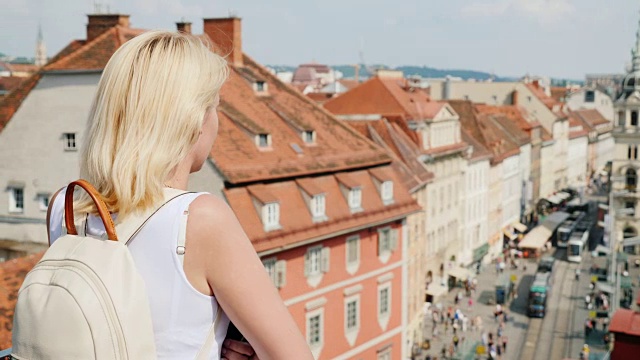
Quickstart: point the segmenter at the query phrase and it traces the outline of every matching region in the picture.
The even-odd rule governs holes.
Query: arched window
[[[637,126],[638,124],[638,112],[634,110],[634,111],[631,112],[631,126]]]
[[[626,189],[630,191],[634,191],[636,190],[637,182],[637,173],[635,169],[631,168],[626,171]]]

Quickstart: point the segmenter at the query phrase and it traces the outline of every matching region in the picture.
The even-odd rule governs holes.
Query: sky
[[[443,69],[466,69],[490,72],[503,76],[541,75],[560,78],[583,79],[586,73],[622,73],[631,60],[630,50],[634,45],[640,17],[640,1],[633,0],[334,0],[56,0],[0,0],[0,53],[16,56],[34,56],[38,25],[41,24],[48,55],[53,56],[72,40],[86,38],[87,14],[94,12],[94,2],[101,3],[103,11],[128,14],[133,27],[149,29],[175,29],[175,21],[192,21],[194,33],[202,33],[202,18],[223,17],[233,14],[242,18],[242,45],[244,51],[262,64],[293,65],[314,61],[331,65],[360,63],[362,59],[368,64],[428,66]]]

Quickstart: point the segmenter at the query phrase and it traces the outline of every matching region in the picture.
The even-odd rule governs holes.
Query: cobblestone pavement
[[[449,351],[454,337],[452,327],[441,323],[436,324],[437,336],[433,336],[434,325],[430,315],[426,316],[424,329],[425,339],[430,341],[430,350],[424,350],[416,359],[423,359],[428,355],[435,356],[439,359],[443,359],[442,352],[444,347],[447,359],[475,359],[476,346],[481,345],[482,332],[491,333],[496,338],[499,322],[494,318],[495,304],[495,285],[498,275],[494,264],[489,264],[484,266],[479,275],[476,275],[477,283],[477,290],[470,295],[474,303],[469,307],[468,297],[464,296],[456,307],[455,297],[458,292],[465,292],[463,288],[454,288],[438,300],[445,312],[449,306],[459,309],[466,317],[472,318],[481,317],[481,328],[472,328],[470,322],[465,332],[462,328],[458,333],[459,345],[452,358]],[[503,336],[507,341],[506,351],[499,359],[516,359],[523,342],[529,320],[525,312],[528,289],[538,264],[534,260],[520,259],[520,269],[505,269],[504,273],[510,277],[514,274],[517,278],[516,285],[517,298],[502,306],[508,315],[508,321],[504,324]],[[521,266],[526,263],[526,270]]]

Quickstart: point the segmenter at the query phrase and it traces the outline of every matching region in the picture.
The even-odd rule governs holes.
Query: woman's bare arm
[[[212,290],[224,311],[247,339],[261,360],[276,359],[280,360],[293,359],[298,360],[313,359],[307,344],[266,272],[250,241],[241,227],[234,213],[223,200],[211,195],[201,195],[191,204],[187,230],[187,238],[185,260],[185,271],[190,281],[198,290]]]

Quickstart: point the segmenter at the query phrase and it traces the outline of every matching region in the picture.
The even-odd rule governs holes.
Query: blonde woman
[[[199,170],[209,155],[218,130],[217,108],[220,89],[229,74],[226,62],[198,38],[183,34],[153,31],[145,33],[129,41],[117,50],[104,69],[90,113],[81,156],[80,172],[101,194],[117,223],[138,212],[158,207],[169,193],[187,189],[189,174]],[[169,202],[155,213],[136,235],[129,248],[147,288],[153,323],[158,359],[193,359],[202,346],[220,305],[223,312],[210,359],[313,359],[308,346],[271,282],[251,244],[233,212],[223,200],[206,193],[189,193]],[[46,217],[51,244],[61,235],[65,196],[54,197]],[[105,233],[100,217],[88,215],[84,225],[88,234],[98,235]],[[251,345],[224,339],[230,318]],[[76,212],[93,213],[93,204],[84,192],[73,205]],[[184,253],[177,251],[181,227],[186,227]],[[181,220],[187,213],[186,226]]]

